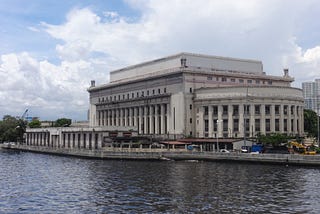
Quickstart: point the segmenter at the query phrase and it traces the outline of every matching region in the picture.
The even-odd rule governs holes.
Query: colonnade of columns
[[[86,149],[98,149],[102,147],[102,135],[101,133],[93,132],[63,132],[59,135],[51,135],[50,132],[29,132],[27,133],[26,134],[26,144],[32,146],[40,146],[58,148],[68,148],[73,149],[71,148]]]
[[[168,118],[169,112],[169,104],[149,104],[149,105],[133,107],[112,109],[102,110],[97,110],[97,120],[98,126],[124,126],[122,127],[131,126],[137,126],[139,134],[158,134],[160,135],[167,134],[169,127],[169,122]]]
[[[207,105],[199,106],[197,116],[198,119],[196,129],[197,137],[207,137],[211,138],[218,137],[244,137],[245,134],[248,137],[254,137],[259,133],[263,134],[272,133],[283,133],[297,135],[303,135],[303,106],[296,105],[272,104],[229,104],[227,105]]]

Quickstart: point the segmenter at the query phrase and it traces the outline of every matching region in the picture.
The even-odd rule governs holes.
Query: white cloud
[[[115,11],[103,11],[101,16],[88,8],[74,9],[67,14],[65,22],[60,24],[41,23],[42,30],[58,41],[55,45],[57,55],[61,61],[54,64],[44,60],[38,60],[26,53],[5,54],[1,56],[0,77],[6,81],[0,86],[1,102],[9,103],[7,110],[14,109],[14,106],[21,106],[21,113],[24,105],[37,107],[37,111],[45,112],[55,118],[62,113],[84,117],[88,103],[88,96],[86,89],[91,79],[96,79],[98,83],[104,83],[108,81],[108,72],[113,69],[151,59],[184,51],[216,55],[257,59],[262,60],[267,74],[276,75],[282,75],[282,67],[289,67],[291,75],[295,77],[297,81],[296,86],[301,87],[299,82],[319,78],[318,66],[320,59],[320,43],[310,47],[303,47],[299,42],[299,36],[303,30],[302,20],[315,20],[307,14],[310,8],[320,8],[318,1],[311,0],[302,2],[293,0],[288,1],[264,0],[254,1],[250,0],[236,1],[200,0],[196,1],[186,0],[155,1],[151,0],[128,0],[127,3],[141,14],[138,19],[122,16]],[[36,29],[28,27],[31,31]]]

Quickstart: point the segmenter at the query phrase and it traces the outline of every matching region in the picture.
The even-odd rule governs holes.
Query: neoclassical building
[[[191,137],[204,138],[226,137],[230,138],[241,137],[254,137],[259,133],[263,134],[274,133],[285,133],[289,135],[303,135],[303,115],[304,101],[301,89],[291,87],[291,83],[295,80],[289,76],[289,69],[284,69],[282,76],[267,75],[263,70],[263,66],[261,61],[212,56],[187,53],[182,53],[127,67],[110,72],[110,82],[102,85],[95,85],[95,81],[92,81],[91,86],[88,90],[90,98],[89,123],[91,127],[136,127],[139,135],[146,135],[167,138]]]

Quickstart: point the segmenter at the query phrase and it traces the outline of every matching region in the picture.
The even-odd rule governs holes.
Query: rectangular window
[[[149,96],[149,90],[147,90],[147,96]]]
[[[221,80],[223,82],[227,82],[227,78],[226,77],[222,77]]]
[[[228,107],[229,106],[225,105],[223,107],[223,115],[227,115],[228,113]]]
[[[232,82],[235,82],[235,79],[233,78],[229,80]]]
[[[275,105],[275,114],[278,115],[280,114],[280,106],[279,105]]]
[[[155,93],[155,90],[153,88],[152,92],[154,96]]]
[[[164,89],[164,93],[168,92],[167,91],[165,87]]]
[[[256,132],[260,132],[260,119],[255,119],[255,130]]]
[[[132,98],[134,98],[134,93],[132,93]]]
[[[235,116],[239,115],[239,106],[237,105],[233,105],[233,116]]]
[[[248,85],[249,84],[252,84],[252,80],[247,80]]]
[[[280,131],[280,126],[279,119],[275,119],[275,131]]]
[[[190,104],[189,107],[190,110],[192,110],[192,104]]]
[[[260,105],[255,105],[255,114],[258,115],[260,114]]]
[[[189,92],[192,93],[192,88],[189,88]]]
[[[204,106],[204,115],[207,116],[208,114],[208,106]]]
[[[266,119],[265,121],[266,129],[267,132],[270,132],[270,119]]]
[[[265,108],[265,113],[266,115],[270,115],[270,105],[266,105]]]
[[[204,123],[205,127],[203,128],[205,128],[205,132],[208,132],[209,128],[208,124],[208,120],[204,120],[205,124]]]
[[[190,118],[190,125],[192,122],[192,118]]]
[[[158,90],[158,94],[162,93],[161,92],[159,88]]]
[[[239,119],[234,119],[233,122],[234,120],[233,125],[233,131],[236,132],[239,130]]]
[[[244,80],[243,79],[239,79],[239,83],[244,83]]]
[[[256,84],[260,84],[260,80],[256,80]]]
[[[207,80],[212,80],[212,76],[207,76]]]
[[[213,106],[213,115],[216,115],[214,116],[218,115],[218,107],[217,106]]]

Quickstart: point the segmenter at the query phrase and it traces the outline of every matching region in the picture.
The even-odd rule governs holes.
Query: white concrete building
[[[294,79],[289,76],[288,69],[284,70],[283,76],[275,76],[267,75],[263,70],[262,61],[240,59],[185,53],[175,55],[123,68],[110,72],[110,83],[95,86],[94,80],[88,91],[90,95],[90,101],[89,122],[91,127],[115,126],[120,127],[132,126],[137,128],[140,135],[150,135],[168,138],[185,137],[190,136],[200,138],[231,137],[253,137],[260,133],[264,134],[277,132],[292,135],[303,135],[303,113],[304,103],[302,90],[290,86]]]

